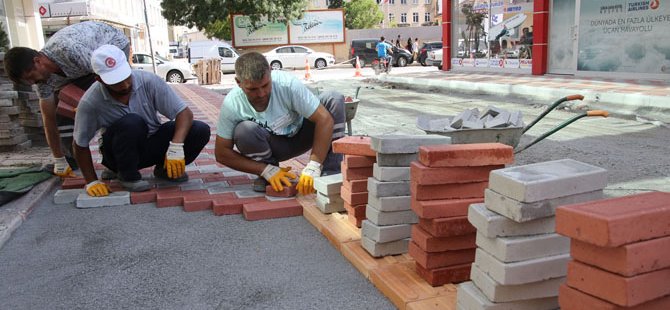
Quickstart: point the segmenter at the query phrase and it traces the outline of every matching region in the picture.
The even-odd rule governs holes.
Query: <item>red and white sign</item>
[[[39,4],[38,13],[39,11],[40,17],[51,17],[51,14],[48,2],[43,4]]]

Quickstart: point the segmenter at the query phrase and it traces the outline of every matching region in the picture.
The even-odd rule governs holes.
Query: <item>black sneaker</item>
[[[155,165],[153,173],[154,177],[172,182],[179,183],[185,182],[189,180],[188,173],[184,172],[181,177],[175,179],[171,178],[168,177],[166,169],[158,166],[159,165]]]
[[[140,179],[141,180],[131,181],[124,181],[120,179],[119,178],[119,183],[127,190],[130,192],[140,192],[147,191],[152,188],[151,187],[150,183],[148,181]]]
[[[266,192],[266,188],[269,183],[265,178],[259,176],[258,178],[254,180],[253,185],[253,191],[258,192]]]
[[[117,173],[107,168],[105,168],[101,173],[101,179],[104,180],[109,180],[116,179],[117,177]]]

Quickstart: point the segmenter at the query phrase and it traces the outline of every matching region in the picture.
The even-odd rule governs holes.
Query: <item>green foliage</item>
[[[4,25],[1,21],[0,23],[0,52],[4,52],[8,50],[9,44],[9,39],[7,34],[5,31]]]
[[[230,16],[224,19],[226,20],[217,20],[212,23],[208,25],[204,28],[205,35],[209,38],[214,38],[228,41],[232,40],[232,29]]]
[[[373,28],[379,25],[383,18],[383,14],[375,0],[353,0],[344,4],[345,12],[345,26],[349,29],[362,29]]]
[[[329,9],[333,9],[342,8],[344,5],[344,1],[342,0],[331,0],[328,6]]]
[[[466,29],[468,32],[468,36],[466,39],[464,34],[462,34],[465,40],[465,57],[469,57],[469,54],[472,49],[479,51],[479,47],[480,37],[485,37],[486,33],[484,29],[483,23],[488,14],[484,13],[479,13],[474,11],[472,4],[463,4],[461,8],[461,12],[465,17]],[[474,45],[473,49],[470,48],[471,41]]]

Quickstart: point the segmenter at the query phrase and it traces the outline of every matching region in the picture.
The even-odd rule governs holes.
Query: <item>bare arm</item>
[[[218,162],[228,167],[240,171],[260,175],[263,171],[267,164],[255,161],[245,157],[233,149],[234,145],[232,140],[223,138],[217,135],[215,146],[215,155],[217,162]]]
[[[74,148],[74,155],[77,162],[80,168],[81,173],[85,179],[87,184],[92,182],[98,180],[97,174],[96,173],[94,167],[90,150],[88,147],[82,147],[74,143],[73,150]]]
[[[45,135],[49,146],[54,157],[55,158],[59,158],[64,156],[61,149],[60,137],[56,120],[56,111],[57,107],[55,103],[54,96],[48,99],[40,99],[39,104],[42,116],[44,127]]]
[[[333,131],[334,121],[330,114],[323,105],[319,105],[317,109],[308,119],[314,123],[315,123],[315,129],[314,138],[312,146],[312,152],[309,159],[321,163],[323,163],[327,155],[331,143]]]
[[[193,119],[193,114],[191,110],[187,107],[178,114],[175,119],[175,131],[173,137],[172,142],[177,143],[183,143],[192,125]]]

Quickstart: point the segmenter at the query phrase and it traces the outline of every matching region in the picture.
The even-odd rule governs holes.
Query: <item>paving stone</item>
[[[239,198],[249,198],[260,197],[264,197],[265,195],[264,193],[256,192],[252,190],[237,190],[239,191],[234,191],[235,195]],[[210,194],[212,194],[211,191]]]
[[[451,121],[449,125],[451,127],[455,129],[457,129],[461,128],[464,121],[468,120],[473,117],[478,117],[479,113],[478,109],[474,108],[476,109],[467,109],[454,116]]]
[[[292,186],[284,186],[282,190],[280,191],[275,191],[271,185],[267,185],[266,188],[266,195],[273,197],[287,198],[296,196],[298,192],[295,186],[295,184],[290,185]]]
[[[461,128],[464,129],[483,129],[484,127],[484,121],[477,119],[475,120],[471,120],[463,121]]]
[[[430,234],[437,237],[449,237],[467,235],[476,232],[475,227],[469,222],[467,217],[461,217],[439,218],[433,219],[429,219],[419,218],[419,225]]]
[[[243,205],[243,213],[246,220],[250,221],[286,217],[301,216],[303,211],[301,204],[296,199],[289,199],[291,200],[260,202],[252,203]]]
[[[351,168],[372,167],[373,165],[376,161],[376,156],[365,156],[349,155],[345,155],[343,161],[347,166]]]
[[[380,197],[410,196],[410,184],[408,181],[388,182],[382,182],[374,178],[370,177],[368,180],[368,191],[371,196]]]
[[[362,223],[362,228],[361,233],[368,238],[376,242],[380,243],[384,243],[398,240],[407,239],[411,237],[411,229],[412,225],[406,224],[394,225],[380,226],[376,225],[368,220],[364,220]]]
[[[330,197],[320,194],[322,193],[317,193],[315,200],[315,204],[319,210],[323,213],[328,214],[336,212],[343,212],[345,211],[343,199],[338,195]]]
[[[560,206],[602,199],[604,191],[600,190],[567,196],[527,203],[516,200],[498,193],[490,189],[485,189],[485,204],[488,209],[517,222],[525,222],[545,217],[552,216],[555,214],[555,209]]]
[[[371,256],[376,257],[380,257],[392,255],[397,255],[407,253],[409,239],[400,240],[384,243],[378,243],[364,236],[361,236],[361,245]]]
[[[177,190],[177,192],[171,189],[168,191],[160,191],[157,193],[156,204],[157,208],[168,207],[183,206],[184,201],[185,197],[209,195],[209,192],[205,190],[181,191]]]
[[[482,113],[480,117],[481,118],[483,118],[487,116],[491,116],[494,117],[498,115],[502,112],[506,112],[506,110],[493,106],[488,106]]]
[[[582,241],[595,245],[607,247],[615,247],[626,244],[670,235],[670,193],[660,192],[645,193],[572,205],[560,207],[556,212],[557,223],[556,228],[558,233]]]
[[[82,178],[80,177],[76,177],[78,178],[64,178],[62,182],[61,188],[64,189],[82,189],[86,186],[86,181]]]
[[[486,128],[503,128],[508,127],[508,122],[509,124],[511,114],[510,113],[506,111],[502,111],[502,112],[495,116],[484,124]]]
[[[410,180],[410,167],[381,167],[374,163],[373,170],[373,177],[378,180],[383,182],[406,181]]]
[[[407,167],[414,161],[418,160],[418,153],[412,154],[386,154],[378,153],[376,157],[377,165],[381,167]]]
[[[339,153],[347,155],[369,156],[372,157],[376,156],[376,152],[370,148],[371,141],[370,137],[358,136],[346,136],[337,140],[333,141],[332,146],[332,151],[335,153]]]
[[[475,265],[497,282],[503,285],[516,285],[530,283],[565,276],[567,272],[567,264],[570,259],[570,254],[563,254],[510,263],[503,263],[479,247],[476,252]]]
[[[111,192],[108,196],[98,197],[93,197],[84,192],[79,194],[76,200],[76,207],[82,209],[87,208],[106,207],[113,206],[130,205],[130,193],[126,191],[120,191],[118,192]]]
[[[503,285],[497,282],[490,277],[473,264],[470,276],[471,280],[487,299],[495,303],[509,302],[558,296],[559,292],[559,286],[565,282],[566,278],[562,277],[535,282],[517,285]]]
[[[430,167],[450,167],[473,166],[481,166],[510,164],[514,162],[513,147],[499,143],[478,143],[476,144],[462,144],[442,145],[422,146],[419,150],[419,161],[424,165]]]
[[[485,200],[482,198],[467,198],[465,199],[451,199],[429,200],[420,201],[415,199],[411,199],[410,207],[419,217],[427,219],[467,216],[469,205],[476,203],[481,203]]]
[[[410,241],[409,248],[409,253],[411,257],[413,257],[416,263],[427,269],[432,269],[445,267],[466,264],[472,263],[475,258],[475,249],[468,249],[431,253],[423,251],[416,243]]]
[[[485,295],[471,282],[465,282],[458,285],[457,294],[457,306],[459,310],[473,310],[477,309],[486,310],[551,310],[559,308],[557,297],[551,297],[539,299],[527,300],[504,303],[494,303],[487,299]]]
[[[562,310],[579,310],[586,309],[609,310],[665,310],[670,309],[670,295],[660,298],[632,307],[622,307],[592,296],[572,288],[565,284],[560,286],[559,293],[559,303]]]
[[[607,186],[607,173],[605,169],[570,159],[557,160],[496,170],[491,172],[489,182],[490,188],[500,194],[522,202],[533,202],[600,190]]]
[[[508,127],[523,127],[525,126],[523,120],[523,115],[521,111],[514,111],[510,113],[510,116],[508,122]]]
[[[190,179],[186,182],[180,183],[172,183],[180,187],[182,191],[206,189],[208,188],[204,183],[202,179]]]
[[[455,183],[470,183],[475,182],[488,181],[490,171],[504,168],[504,165],[475,166],[469,167],[452,167],[432,168],[415,161],[411,163],[410,172],[412,181],[420,185],[429,185]]]
[[[341,173],[340,174],[336,174],[314,178],[314,189],[318,192],[324,195],[329,196],[340,193],[340,188],[342,185],[343,177]]]
[[[130,195],[131,204],[135,204],[152,203],[157,201],[157,192],[153,189],[148,191],[142,192],[131,192]]]
[[[251,197],[247,198],[227,199],[214,199],[212,206],[213,214],[217,216],[237,214],[243,214],[243,205],[248,204],[260,202],[265,202],[268,200],[264,197]]]
[[[545,234],[555,232],[556,217],[547,217],[522,223],[521,224],[487,209],[484,204],[470,204],[467,218],[472,225],[476,227],[477,231],[487,237],[492,238],[497,236],[504,237]]]
[[[366,207],[366,216],[370,221],[376,225],[381,226],[388,225],[409,224],[413,224],[418,222],[418,218],[414,212],[410,210],[408,211],[382,212],[378,211],[371,207]]]
[[[343,180],[342,185],[344,187],[350,189],[352,193],[365,192],[367,192],[367,178],[364,179],[347,181],[349,180]]]
[[[65,189],[61,190],[57,190],[54,195],[54,203],[57,204],[68,204],[76,202],[77,199],[80,194],[85,193],[86,193],[84,189]]]
[[[364,205],[360,205],[352,206],[344,202],[343,206],[344,206],[345,211],[347,212],[347,216],[350,222],[356,226],[356,227],[361,228],[363,220],[367,219],[366,218],[366,206]]]
[[[458,283],[470,280],[470,271],[472,264],[464,264],[452,266],[430,269],[423,268],[419,263],[415,264],[417,274],[425,280],[433,287],[440,286],[450,283]]]
[[[528,236],[508,237],[500,237],[490,238],[481,234],[477,234],[476,244],[497,259],[503,262],[513,262],[569,253],[570,251],[570,239],[554,233]]]
[[[414,199],[422,201],[427,200],[457,199],[478,198],[484,198],[484,191],[488,186],[488,182],[458,183],[430,185],[420,185],[412,181],[410,187],[411,193]]]
[[[368,198],[368,205],[373,208],[377,209],[379,211],[388,212],[401,211],[405,211],[410,210],[411,196],[380,197],[369,195]]]
[[[349,181],[360,180],[364,180],[372,176],[373,172],[373,168],[371,167],[355,168],[351,168],[347,167],[343,161],[341,164],[341,168],[343,180]]]
[[[346,187],[342,186],[340,192],[342,199],[346,202],[351,205],[357,205],[366,204],[368,200],[369,193],[367,192],[353,193],[348,189]]]
[[[419,225],[412,225],[412,231],[411,238],[419,247],[422,250],[429,253],[470,249],[476,248],[475,239],[476,241],[476,233],[471,233],[466,235],[462,235],[449,237],[435,237],[425,230]]]
[[[295,199],[296,198],[290,197],[277,197],[266,195],[265,194],[265,199],[271,202],[274,202],[283,201]]]
[[[571,247],[570,252],[573,259],[615,273],[628,277],[670,267],[670,236],[648,240],[611,248],[592,245],[575,239],[571,240]]]
[[[378,153],[389,154],[410,154],[417,153],[419,146],[426,145],[447,144],[451,144],[451,138],[446,136],[436,135],[378,135],[371,137],[371,148]]]

